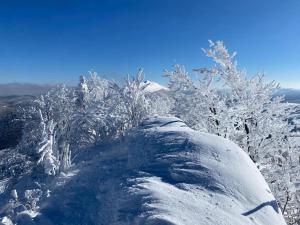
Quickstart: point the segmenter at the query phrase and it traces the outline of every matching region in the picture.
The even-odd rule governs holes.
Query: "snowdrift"
[[[281,225],[285,223],[279,208],[270,190],[263,177],[247,155],[238,147],[229,141],[213,135],[197,132],[189,128],[179,119],[171,117],[160,118],[147,120],[118,143],[100,146],[87,150],[76,158],[77,164],[76,168],[57,178],[55,187],[48,198],[44,199],[40,206],[39,215],[31,220],[22,218],[18,224],[69,225],[90,225],[94,224],[105,225],[132,225],[136,224],[155,225],[243,225],[251,224],[270,225]]]

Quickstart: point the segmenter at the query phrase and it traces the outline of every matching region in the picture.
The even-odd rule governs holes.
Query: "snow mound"
[[[81,156],[76,157],[78,162],[77,172],[69,176],[67,181],[56,187],[40,207],[39,214],[33,219],[32,224],[57,225],[61,224],[80,225],[86,224],[117,225],[132,225],[136,224],[157,225],[243,225],[251,224],[272,225],[281,225],[285,223],[279,208],[268,186],[259,171],[247,155],[241,149],[231,142],[213,135],[197,132],[189,128],[178,118],[162,117],[148,119],[135,130],[130,133],[122,142],[97,147],[84,152]]]
[[[145,84],[146,86],[144,90],[145,92],[149,92],[151,93],[159,91],[166,91],[170,90],[166,87],[155,82],[151,81],[148,81],[148,80],[144,82],[144,86]]]

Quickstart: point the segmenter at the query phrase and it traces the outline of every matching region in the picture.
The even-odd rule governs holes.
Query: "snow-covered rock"
[[[272,225],[284,225],[285,223],[279,208],[264,179],[247,154],[234,144],[220,137],[195,131],[189,128],[179,118],[169,117],[148,119],[120,142],[96,147],[85,152],[78,156],[76,170],[58,177],[58,184],[51,192],[50,197],[44,199],[39,206],[39,215],[32,219],[32,224],[57,225],[81,225],[86,224],[109,225],[133,225],[137,224],[154,225],[245,225],[249,224]]]

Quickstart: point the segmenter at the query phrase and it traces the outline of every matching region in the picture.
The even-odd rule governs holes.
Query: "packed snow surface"
[[[132,225],[136,224],[157,225],[243,225],[251,224],[270,225],[281,225],[285,224],[280,210],[263,177],[244,151],[231,142],[213,135],[197,132],[189,128],[179,119],[172,117],[160,117],[147,120],[118,143],[100,146],[85,151],[76,158],[77,168],[57,178],[56,184],[48,198],[44,199],[40,207],[39,213],[29,224],[58,225],[91,225],[95,224],[108,225]]]

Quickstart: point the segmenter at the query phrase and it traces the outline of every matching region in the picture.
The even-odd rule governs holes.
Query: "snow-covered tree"
[[[161,103],[158,98],[163,98],[162,95],[156,95],[156,102],[153,95],[144,91],[146,87],[142,70],[139,70],[136,76],[132,78],[128,77],[122,85],[115,82],[110,82],[100,77],[94,72],[90,72],[87,79],[81,75],[79,84],[77,88],[68,88],[64,86],[60,86],[51,90],[34,101],[34,103],[26,113],[27,120],[25,126],[24,134],[31,134],[23,136],[23,147],[28,149],[28,147],[37,149],[33,154],[38,154],[39,159],[38,163],[43,165],[45,172],[50,175],[54,175],[70,167],[71,157],[71,151],[76,154],[81,149],[85,147],[116,138],[123,134],[129,129],[136,126],[149,115],[155,115],[160,108],[160,112],[167,111],[167,103],[164,107],[157,107]],[[167,100],[167,96],[163,97]]]
[[[87,84],[86,79],[84,76],[80,76],[80,81],[77,89],[76,90],[76,105],[80,110],[84,110],[86,106],[88,99],[87,100],[89,92]]]
[[[144,75],[142,70],[140,68],[137,73],[135,77],[131,77],[127,76],[123,85],[118,84],[115,82],[111,82],[110,85],[111,90],[110,95],[110,100],[111,104],[110,107],[111,117],[114,121],[118,128],[121,133],[126,130],[136,126],[150,114],[150,104],[149,100],[146,96],[145,90],[146,86],[144,82]]]
[[[38,164],[42,164],[44,169],[45,173],[49,175],[55,175],[59,169],[59,164],[60,164],[58,156],[58,152],[54,151],[57,150],[54,146],[55,146],[55,136],[54,129],[56,125],[53,121],[53,120],[48,121],[48,123],[45,121],[40,110],[39,110],[41,118],[41,124],[42,128],[41,133],[42,141],[38,144],[40,145],[37,150],[37,153],[41,155],[38,161]]]
[[[24,134],[29,133],[30,135],[24,135],[23,140],[21,144],[21,148],[28,150],[30,154],[34,154],[38,155],[38,159],[37,163],[42,165],[46,174],[50,175],[54,175],[62,170],[66,170],[70,165],[70,155],[71,155],[69,147],[70,135],[70,126],[73,115],[74,105],[73,91],[62,85],[49,91],[49,92],[35,100],[29,111],[26,112],[27,123],[25,123]],[[31,149],[35,149],[34,153]]]
[[[230,55],[222,42],[210,42],[210,49],[204,50],[207,56],[212,58],[215,63],[211,69],[207,69],[206,75],[210,76],[214,80],[223,85],[226,96],[222,98],[226,105],[224,109],[228,115],[225,121],[227,129],[226,132],[227,137],[235,141],[247,151],[255,162],[257,157],[264,157],[259,153],[266,154],[267,149],[274,151],[274,147],[281,148],[288,143],[286,139],[289,133],[288,121],[287,120],[291,112],[291,108],[285,103],[283,103],[283,97],[273,97],[279,86],[274,82],[268,83],[264,81],[264,76],[259,74],[248,78],[244,70],[239,70],[233,60],[235,53]],[[198,70],[202,73],[203,70]],[[225,134],[220,135],[225,136]]]
[[[158,115],[163,116],[171,115],[171,113],[170,111],[174,103],[173,99],[169,96],[168,92],[163,90],[164,91],[158,91],[147,93],[145,95],[148,100],[149,98],[149,108],[150,110],[149,115],[153,115],[154,116]]]
[[[169,78],[169,88],[172,96],[175,101],[174,103],[173,110],[172,110],[175,115],[181,118],[190,126],[198,130],[211,133],[219,133],[222,125],[220,122],[222,115],[223,110],[225,106],[223,101],[221,101],[217,91],[212,85],[212,80],[207,77],[204,79],[197,82],[191,79],[183,66],[176,64],[173,71],[165,71],[164,76]]]
[[[75,112],[74,120],[72,122],[72,138],[73,136],[72,146],[77,146],[77,148],[85,147],[90,145],[99,143],[111,138],[114,135],[110,132],[112,125],[109,120],[110,114],[109,110],[112,108],[112,101],[110,101],[110,91],[109,81],[99,76],[98,76],[96,72],[89,72],[88,78],[81,78],[79,85],[75,91],[75,96],[77,104]],[[86,81],[85,82],[85,87],[83,92],[82,85],[82,80]],[[80,107],[78,102],[82,102]],[[84,98],[84,102],[80,101]]]
[[[292,162],[291,157],[295,156],[292,144],[289,138],[290,129],[288,121],[289,115],[295,110],[287,104],[283,102],[283,97],[273,97],[279,86],[274,82],[265,82],[264,75],[259,74],[252,77],[248,77],[245,71],[238,68],[234,58],[236,54],[230,54],[221,41],[216,42],[210,42],[210,48],[203,51],[206,55],[212,59],[214,63],[211,68],[203,68],[195,70],[200,77],[198,81],[189,77],[182,66],[175,65],[174,71],[165,73],[165,76],[169,77],[169,86],[171,93],[175,100],[174,108],[174,112],[186,122],[195,129],[205,131],[219,135],[232,140],[245,150],[261,170],[284,210],[290,206],[284,206],[287,198],[289,200],[287,204],[291,204],[292,198],[295,194],[290,174],[292,169],[296,165]],[[299,169],[298,164],[295,168]]]

